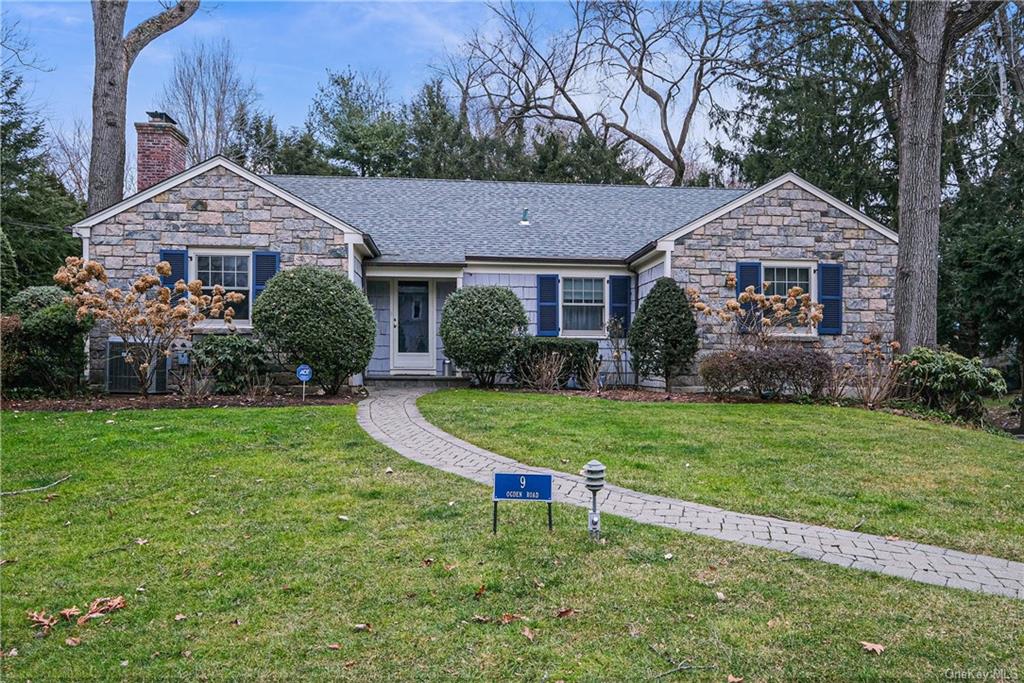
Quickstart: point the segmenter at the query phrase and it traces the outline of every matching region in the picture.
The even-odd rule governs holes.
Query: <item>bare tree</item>
[[[128,76],[135,59],[150,42],[188,20],[199,8],[200,0],[183,0],[162,4],[163,11],[145,20],[125,34],[124,29],[127,2],[120,0],[93,0],[95,64],[92,109],[92,135],[88,192],[88,211],[93,213],[120,201],[124,192],[126,107]]]
[[[893,22],[874,0],[853,0],[859,16],[902,64],[899,110],[899,141],[898,219],[900,238],[895,288],[896,338],[906,351],[918,346],[936,346],[937,333],[938,251],[941,192],[941,159],[947,65],[950,57],[959,42],[990,17],[1003,3],[995,1],[958,2],[951,0],[906,3],[901,22]]]
[[[490,110],[499,133],[532,119],[572,123],[588,134],[604,140],[621,136],[667,169],[670,183],[679,186],[687,177],[687,156],[695,119],[702,106],[709,106],[720,83],[735,72],[735,61],[754,14],[742,6],[735,9],[722,0],[649,4],[634,0],[572,3],[573,23],[568,31],[548,37],[542,36],[532,14],[511,3],[491,7],[501,27],[497,34],[477,33],[466,42],[469,65],[457,72],[474,83],[459,82],[459,89]]]
[[[214,42],[195,42],[190,49],[180,51],[176,57],[172,74],[164,87],[161,106],[178,121],[189,138],[188,163],[194,164],[220,153],[228,146],[233,121],[237,113],[248,109],[257,99],[255,85],[242,77],[236,56],[229,40],[223,38]]]
[[[49,71],[52,69],[46,65],[33,53],[32,44],[21,29],[19,20],[11,18],[8,12],[4,9],[0,23],[0,51],[2,51],[2,67],[5,71],[12,70],[31,69],[41,71]]]
[[[89,161],[90,156],[91,134],[86,123],[80,119],[75,119],[69,126],[51,130],[49,134],[48,165],[50,170],[77,200],[85,201],[88,193]]]

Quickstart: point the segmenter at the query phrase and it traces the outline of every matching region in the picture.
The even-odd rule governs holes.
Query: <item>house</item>
[[[800,285],[825,306],[825,320],[815,331],[799,337],[846,355],[854,352],[872,328],[892,335],[897,234],[791,173],[753,190],[380,178],[257,175],[219,156],[185,169],[185,138],[168,116],[157,113],[136,126],[138,133],[138,193],[73,225],[86,257],[101,261],[112,279],[125,282],[163,260],[173,265],[166,283],[196,278],[244,293],[250,303],[278,270],[311,263],[341,271],[366,292],[378,322],[377,344],[364,377],[435,376],[451,373],[437,329],[445,298],[459,288],[487,284],[507,286],[520,297],[528,313],[532,335],[596,338],[607,356],[606,322],[614,315],[629,321],[657,278],[668,275],[684,285],[698,287],[708,301],[721,301],[736,294],[726,275],[736,273],[736,290],[768,281],[773,292]],[[121,342],[96,329],[90,340],[90,379],[112,390],[131,388],[120,356]],[[248,330],[249,302],[237,307],[236,327]],[[724,347],[723,334],[705,337],[702,352]],[[223,330],[223,321],[204,321],[209,333]]]

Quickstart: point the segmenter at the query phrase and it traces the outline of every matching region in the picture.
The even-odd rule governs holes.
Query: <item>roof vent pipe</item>
[[[529,211],[528,207],[524,207],[522,211],[522,215],[519,224],[522,226],[530,226],[529,215]]]

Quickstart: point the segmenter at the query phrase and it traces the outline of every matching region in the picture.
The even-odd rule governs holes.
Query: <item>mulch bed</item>
[[[147,398],[132,394],[115,394],[88,396],[65,399],[42,398],[24,399],[3,399],[3,410],[24,411],[102,411],[145,410],[173,408],[261,407],[312,406],[346,405],[360,400],[365,395],[359,391],[331,396],[308,394],[304,403],[300,395],[276,394],[254,398],[239,396],[214,396],[201,400],[189,400],[179,395],[153,395]]]

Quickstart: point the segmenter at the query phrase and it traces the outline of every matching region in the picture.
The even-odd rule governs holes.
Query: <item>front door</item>
[[[392,329],[394,334],[392,344],[393,362],[391,367],[395,370],[433,370],[437,367],[434,355],[433,284],[429,281],[405,281],[399,280],[394,288]]]

